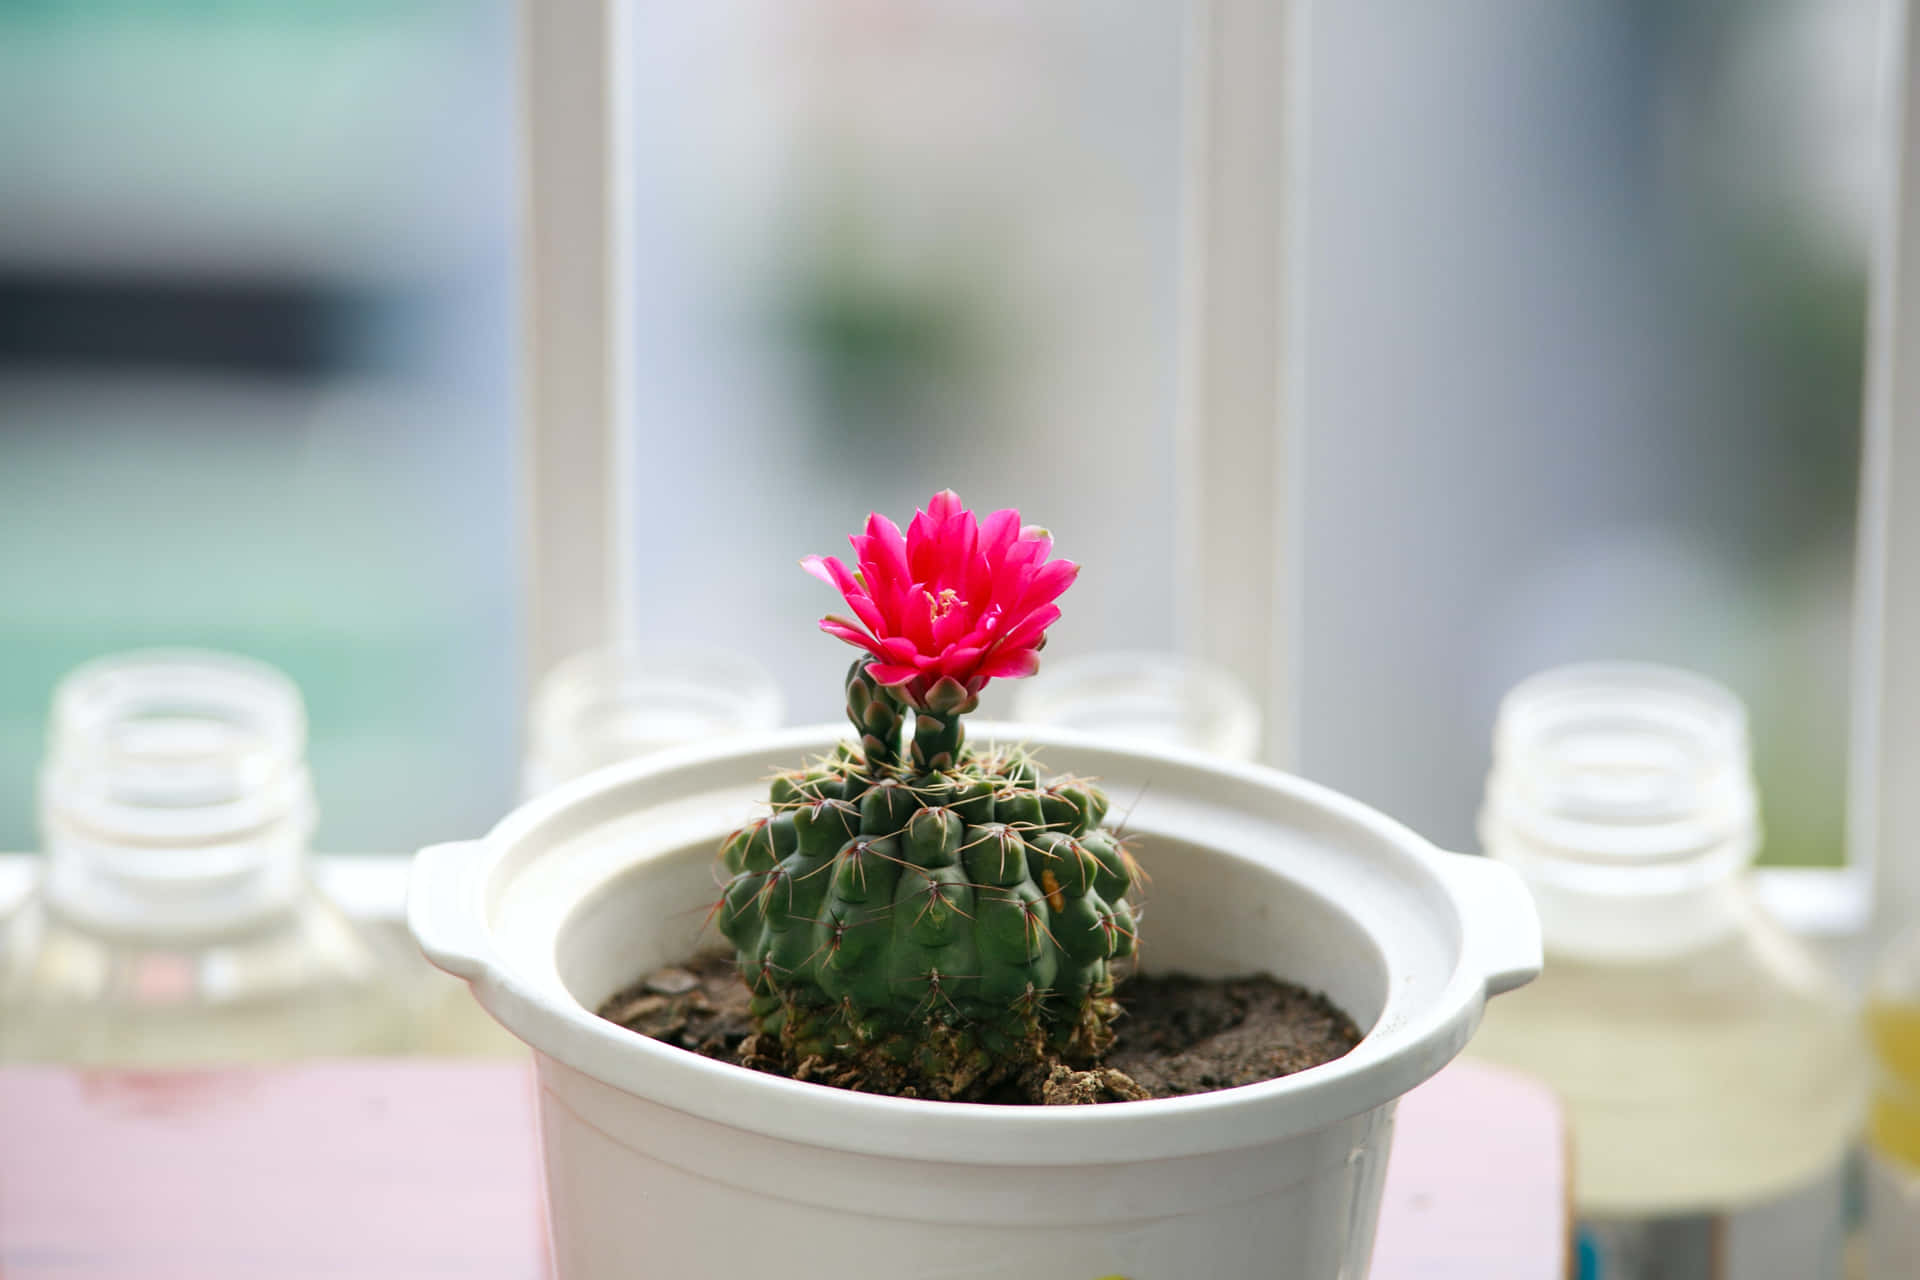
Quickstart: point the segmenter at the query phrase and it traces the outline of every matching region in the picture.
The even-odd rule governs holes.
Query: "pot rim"
[[[1071,1166],[1194,1155],[1276,1141],[1389,1103],[1456,1057],[1478,1023],[1486,997],[1530,981],[1541,965],[1538,923],[1526,890],[1512,870],[1487,858],[1442,853],[1406,827],[1330,789],[1264,766],[1225,761],[1183,748],[1119,745],[1088,735],[1036,726],[984,723],[970,726],[969,738],[1124,757],[1173,774],[1207,774],[1305,807],[1390,849],[1452,908],[1457,962],[1434,996],[1409,1008],[1392,973],[1385,1006],[1358,1046],[1339,1059],[1280,1079],[1174,1098],[1063,1107],[948,1102],[867,1094],[762,1073],[656,1041],[602,1019],[577,1001],[552,972],[530,974],[501,957],[488,923],[487,880],[511,852],[615,794],[653,783],[670,792],[676,777],[709,789],[726,767],[824,751],[848,735],[844,726],[820,725],[733,737],[722,743],[683,747],[603,768],[519,807],[478,841],[429,847],[416,858],[409,891],[409,927],[432,963],[468,981],[484,1008],[535,1050],[609,1086],[706,1119],[784,1140],[852,1152],[943,1163]],[[1218,850],[1292,880],[1259,851]]]

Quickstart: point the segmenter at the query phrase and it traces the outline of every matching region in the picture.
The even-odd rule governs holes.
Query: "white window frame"
[[[1295,425],[1301,384],[1299,290],[1288,267],[1300,238],[1301,141],[1304,3],[1263,0],[1195,0],[1189,5],[1184,106],[1176,496],[1179,643],[1185,652],[1226,669],[1252,690],[1264,713],[1262,760],[1285,769],[1297,760],[1297,711],[1301,526]]]
[[[1889,5],[1888,63],[1882,73],[1891,155],[1877,223],[1869,290],[1868,343],[1856,572],[1854,683],[1849,764],[1849,866],[1827,874],[1832,901],[1845,908],[1844,926],[1863,931],[1871,920],[1881,931],[1920,920],[1920,721],[1920,588],[1920,94],[1912,89],[1920,69],[1920,23],[1913,22],[1910,3]],[[1774,905],[1793,923],[1790,901]]]
[[[616,286],[633,280],[634,186],[629,44],[631,0],[521,0],[517,7],[522,130],[519,175],[521,230],[521,445],[525,666],[527,686],[572,652],[630,641],[635,568],[632,550],[633,433],[617,426],[634,421],[632,290]]]

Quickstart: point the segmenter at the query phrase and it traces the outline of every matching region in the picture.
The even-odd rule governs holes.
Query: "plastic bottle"
[[[1501,704],[1481,828],[1485,850],[1525,874],[1540,908],[1548,961],[1540,981],[1494,1005],[1469,1052],[1535,1074],[1556,1088],[1568,1110],[1572,1134],[1580,1280],[1821,1280],[1841,1275],[1845,1227],[1844,1170],[1864,1102],[1864,1049],[1850,1000],[1813,953],[1759,910],[1748,881],[1760,834],[1743,707],[1728,690],[1689,673],[1654,666],[1608,664],[1561,668],[1522,682]]]
[[[528,716],[528,747],[522,762],[521,799],[530,799],[599,768],[679,746],[778,727],[784,714],[784,701],[773,677],[752,659],[722,650],[637,652],[618,650],[589,650],[562,660],[537,684]],[[528,1050],[482,1009],[465,984],[430,969],[420,975],[421,1011],[416,1021],[420,1047],[438,1056],[522,1057]]]
[[[40,884],[0,929],[0,1060],[120,1066],[240,1062],[397,1051],[406,1047],[403,1003],[382,952],[312,886],[306,868],[315,807],[305,758],[305,717],[298,690],[276,670],[238,657],[187,651],[147,651],[101,660],[72,672],[56,691],[39,794],[45,858]]]
[[[1013,696],[1013,720],[1096,733],[1111,740],[1186,747],[1236,760],[1251,761],[1259,754],[1262,722],[1259,707],[1242,684],[1227,671],[1181,655],[1149,651],[1109,651],[1045,663],[1038,675],[1020,682]]]
[[[523,763],[522,796],[528,799],[603,766],[685,744],[708,741],[724,735],[777,728],[784,714],[784,700],[772,676],[753,659],[721,650],[641,653],[594,649],[574,655],[555,666],[538,684],[529,714],[528,749]]]

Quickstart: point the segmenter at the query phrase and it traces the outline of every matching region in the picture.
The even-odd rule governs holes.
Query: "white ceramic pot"
[[[764,806],[768,775],[828,749],[842,731],[825,728],[774,733],[721,751],[684,751],[607,768],[520,808],[482,841],[425,849],[414,868],[409,924],[430,960],[470,982],[483,1006],[536,1051],[553,1249],[560,1279],[799,1280],[1362,1280],[1367,1269],[1396,1099],[1457,1055],[1478,1023],[1486,997],[1530,980],[1541,964],[1537,923],[1528,895],[1507,867],[1443,852],[1360,804],[1285,774],[1181,753],[1116,748],[1061,732],[974,726],[974,741],[1014,736],[1038,749],[1045,769],[1100,778],[1149,875],[1141,950],[1148,969],[1219,977],[1262,970],[1328,993],[1368,1034],[1346,1058],[1281,1080],[1184,1098],[1072,1108],[987,1106],[885,1098],[772,1077],[657,1043],[597,1018],[589,1011],[640,974],[720,943],[706,922],[719,840]]]

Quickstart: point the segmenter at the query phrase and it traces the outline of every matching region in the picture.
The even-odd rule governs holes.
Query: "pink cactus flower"
[[[1062,559],[1049,560],[1052,537],[1037,526],[1022,527],[1017,510],[999,510],[979,521],[949,489],[939,493],[914,517],[904,537],[892,520],[873,512],[863,534],[850,537],[859,567],[851,571],[836,557],[809,556],[801,562],[806,571],[839,590],[858,621],[831,615],[820,620],[821,629],[874,655],[868,671],[923,711],[930,693],[945,678],[974,696],[993,678],[1033,675],[1047,628],[1061,616],[1054,600],[1075,580],[1080,566]]]

